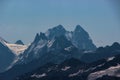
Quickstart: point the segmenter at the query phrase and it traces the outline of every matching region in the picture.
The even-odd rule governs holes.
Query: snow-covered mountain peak
[[[89,35],[87,34],[88,33],[84,34],[80,32],[81,33],[76,33],[73,31],[69,32],[71,31],[66,31],[62,25],[59,25],[50,29],[48,29],[46,33],[37,33],[34,40],[31,44],[23,54],[23,57],[21,61],[19,62],[21,63],[25,62],[29,62],[35,59],[41,58],[43,60],[45,59],[46,62],[53,61],[54,61],[55,58],[56,59],[55,62],[58,63],[63,60],[66,59],[66,56],[72,57],[69,55],[74,55],[74,57],[79,57],[83,54],[78,54],[79,50],[82,49],[88,49],[92,50],[94,45],[94,44],[92,45],[92,41],[91,40],[87,40],[89,39]],[[61,60],[57,59],[59,58],[64,58]],[[70,53],[71,54],[66,54],[66,53]],[[53,56],[55,57],[53,58],[52,56]],[[51,60],[46,60],[49,59]],[[92,47],[91,49],[91,45]],[[50,55],[51,57],[49,57]],[[90,46],[90,49],[89,47]]]

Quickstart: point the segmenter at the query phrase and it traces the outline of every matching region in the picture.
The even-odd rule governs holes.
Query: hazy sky
[[[75,26],[78,24],[80,24],[90,35],[96,45],[99,46],[109,44],[107,45],[111,44],[116,41],[120,42],[120,22],[118,12],[119,12],[117,8],[114,3],[110,0],[0,0],[0,36],[4,38],[6,40],[13,43],[14,42],[20,39],[24,41],[22,42],[28,43],[32,42],[36,33],[39,32],[44,32],[49,28],[56,26],[60,24],[64,26],[66,30],[74,30]]]

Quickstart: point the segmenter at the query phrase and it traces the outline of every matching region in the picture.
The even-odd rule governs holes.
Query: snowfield
[[[99,71],[92,73],[88,76],[88,80],[96,80],[96,79],[101,77],[105,75],[112,76],[120,77],[120,72],[117,71],[120,71],[120,65],[118,64],[117,66],[113,66],[107,69]]]
[[[13,51],[14,54],[15,52],[15,55],[18,55],[24,52],[28,47],[27,45],[22,45],[14,44],[6,43],[6,45],[7,45],[9,49]]]

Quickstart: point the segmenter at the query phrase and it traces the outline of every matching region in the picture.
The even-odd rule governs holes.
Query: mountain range
[[[0,38],[0,80],[57,80],[55,79],[62,80],[100,80],[111,77],[112,78],[118,78],[119,80],[119,72],[117,77],[114,72],[115,71],[119,71],[119,65],[120,44],[116,42],[111,45],[112,46],[101,47],[97,48],[93,42],[87,31],[86,31],[79,25],[76,26],[74,31],[68,31],[61,25],[59,25],[50,29],[49,29],[44,33],[41,32],[36,34],[35,38],[31,44],[30,45],[26,45],[20,40],[17,41],[13,44],[6,41],[2,38]],[[109,71],[106,74],[105,71]],[[101,76],[98,75],[100,74]]]
[[[79,60],[73,58],[66,60],[60,64],[57,64],[49,63],[32,71],[33,72],[29,72],[23,75],[16,77],[15,80],[57,80],[55,79],[60,80],[120,80],[120,55],[116,55],[116,56],[111,57],[99,60],[95,62],[89,64],[82,62]]]
[[[51,29],[50,29],[45,33],[37,33],[35,38],[34,40],[25,52],[21,55],[20,59],[22,60],[19,60],[18,64],[21,63],[19,64],[28,63],[32,61],[32,60],[40,58],[41,63],[40,63],[41,65],[46,63],[49,62],[59,63],[65,60],[66,59],[73,57],[78,58],[80,58],[82,54],[82,51],[85,50],[95,50],[96,48],[96,46],[95,46],[90,38],[88,33],[79,25],[77,25],[74,31],[70,32],[65,30],[62,25],[59,25],[55,27]]]

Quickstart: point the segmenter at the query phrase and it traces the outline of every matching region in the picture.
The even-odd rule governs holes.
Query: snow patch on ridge
[[[111,57],[106,60],[109,61],[110,61],[114,59],[116,57]]]
[[[78,75],[83,72],[83,70],[80,70],[77,72],[69,75],[69,77],[79,76]]]
[[[48,45],[47,45],[49,49],[51,46],[52,46],[55,41],[55,39],[50,40],[52,41],[48,41]]]

